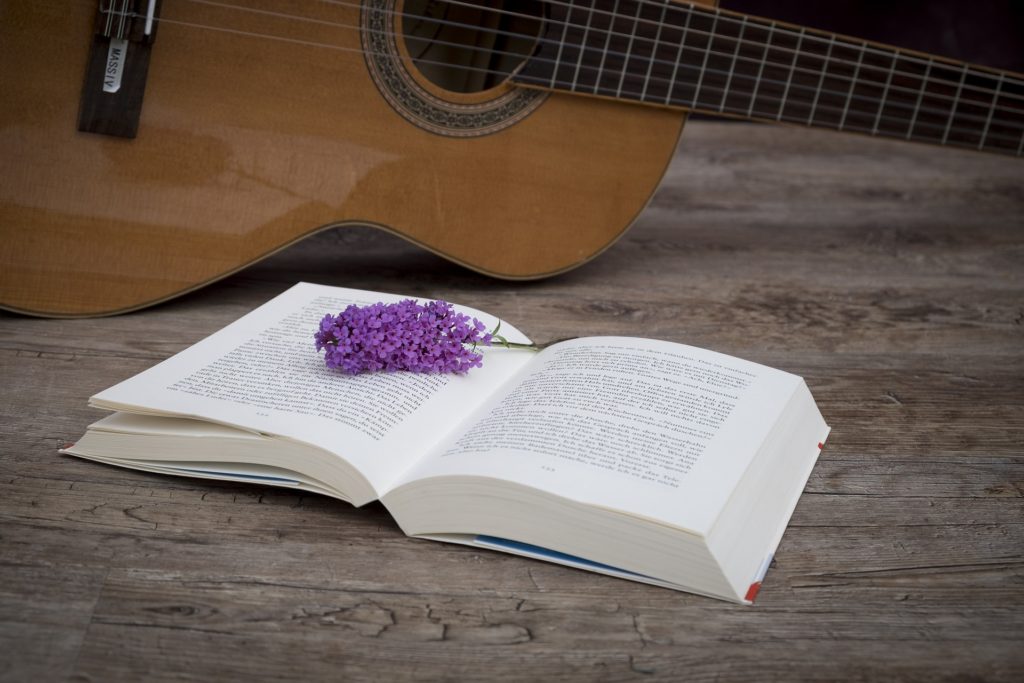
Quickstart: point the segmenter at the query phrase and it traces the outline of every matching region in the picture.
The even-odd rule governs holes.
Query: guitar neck
[[[616,0],[612,2],[578,1],[550,3],[548,19],[536,53],[512,79],[520,84],[753,120],[790,123],[1020,156],[1024,155],[1024,76],[820,31],[702,6],[658,0]]]

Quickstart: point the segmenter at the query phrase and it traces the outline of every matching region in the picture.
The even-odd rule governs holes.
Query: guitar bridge
[[[94,24],[94,35],[86,70],[79,111],[78,131],[135,139],[138,132],[152,46],[156,36],[161,0],[100,0]]]

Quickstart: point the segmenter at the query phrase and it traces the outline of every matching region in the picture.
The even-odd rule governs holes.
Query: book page
[[[294,287],[225,328],[162,363],[93,397],[92,403],[98,407],[199,418],[309,443],[344,457],[366,477],[378,492],[456,427],[460,420],[535,356],[532,352],[483,348],[484,364],[465,375],[384,372],[350,375],[326,368],[322,354],[315,351],[313,336],[326,312],[335,314],[349,305],[399,301],[408,297],[302,283]],[[495,317],[474,309],[455,307],[493,329],[499,323]],[[530,341],[505,322],[501,332],[512,341]],[[282,466],[297,469],[296,465],[282,462]]]
[[[794,375],[706,350],[667,342],[605,336],[564,342],[541,352],[536,361],[481,409],[466,430],[451,437],[403,478],[403,482],[438,476],[467,475],[506,479],[592,505],[611,508],[699,533],[707,531],[801,380]]]

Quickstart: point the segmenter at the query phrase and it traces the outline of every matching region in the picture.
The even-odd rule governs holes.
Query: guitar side
[[[317,23],[300,25],[273,17],[190,3],[166,3],[151,62],[138,138],[130,140],[77,132],[76,122],[95,9],[88,3],[37,3],[30,0],[6,0],[0,10],[0,152],[0,308],[44,316],[88,316],[123,312],[159,302],[219,279],[315,231],[334,225],[367,224],[382,227],[468,268],[506,279],[539,278],[579,266],[612,244],[643,210],[672,156],[685,116],[678,111],[555,94],[509,127],[476,137],[448,136],[417,127],[398,114],[370,76],[357,30],[361,14],[355,9],[318,2]],[[309,2],[263,0],[249,5],[278,13],[301,14]],[[194,24],[231,28],[227,31],[197,28]]]

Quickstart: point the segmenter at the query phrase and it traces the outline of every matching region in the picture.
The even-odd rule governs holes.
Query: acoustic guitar
[[[698,4],[659,0],[562,0],[511,2],[389,0],[1,0],[0,16],[0,307],[43,316],[103,315],[137,309],[200,287],[326,227],[353,224],[378,226],[477,271],[502,278],[541,278],[576,267],[608,248],[644,209],[672,156],[688,111],[778,122],[1021,156],[1024,152],[1024,77]]]

